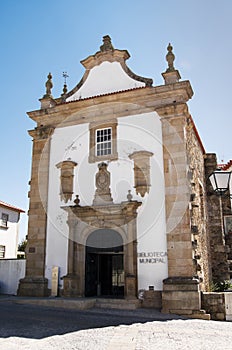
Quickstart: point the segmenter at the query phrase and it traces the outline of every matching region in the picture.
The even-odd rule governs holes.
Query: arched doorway
[[[85,278],[85,296],[99,296],[122,297],[124,296],[124,265],[123,242],[121,235],[116,231],[112,229],[97,229],[88,236],[86,243]]]

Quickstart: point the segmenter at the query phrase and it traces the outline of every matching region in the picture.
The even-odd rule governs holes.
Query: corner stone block
[[[199,287],[199,280],[189,277],[174,277],[172,278],[168,278],[163,281],[162,304],[162,313],[176,313],[176,310],[180,310],[179,314],[188,315],[196,314],[196,310],[200,312],[201,308],[201,303]]]

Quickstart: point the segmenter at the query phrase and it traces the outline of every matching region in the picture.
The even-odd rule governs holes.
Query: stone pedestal
[[[162,304],[162,313],[171,313],[190,316],[194,314],[200,313],[201,305],[200,293],[199,288],[199,282],[197,279],[189,277],[175,277],[171,278],[168,278],[163,281]]]
[[[162,305],[162,292],[160,291],[149,290],[145,290],[143,296],[143,298],[142,307],[147,308],[155,308],[160,309]]]
[[[63,293],[62,293],[64,297],[83,297],[84,295],[81,290],[80,285],[80,277],[76,275],[68,274],[62,278],[63,280]]]
[[[22,279],[20,279],[19,287],[17,293],[20,296],[39,297],[46,297],[50,295],[50,292],[48,288],[48,282],[47,278],[42,278],[44,277],[39,278],[33,277],[26,277]]]
[[[125,279],[125,297],[128,299],[136,299],[137,297],[137,277],[135,275],[129,274],[128,274]]]

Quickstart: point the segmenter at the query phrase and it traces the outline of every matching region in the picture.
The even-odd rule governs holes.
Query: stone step
[[[76,298],[76,299],[57,297],[39,298],[16,297],[14,301],[16,303],[23,304],[42,305],[40,306],[54,307],[70,309],[74,309],[81,310],[89,309],[95,307],[96,298]]]
[[[194,310],[192,314],[191,314],[186,317],[200,319],[205,320],[209,320],[211,319],[211,315],[207,313],[205,313],[207,312],[203,309],[199,310]]]
[[[130,310],[134,310],[141,307],[141,304],[139,300],[137,299],[133,300],[123,299],[97,298],[96,301],[95,307],[100,308],[113,309]]]

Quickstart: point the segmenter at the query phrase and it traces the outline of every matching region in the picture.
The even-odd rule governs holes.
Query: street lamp
[[[231,172],[226,172],[218,170],[216,170],[209,176],[214,192],[220,196],[227,196],[231,198],[232,198],[232,195],[230,195],[230,186]]]

